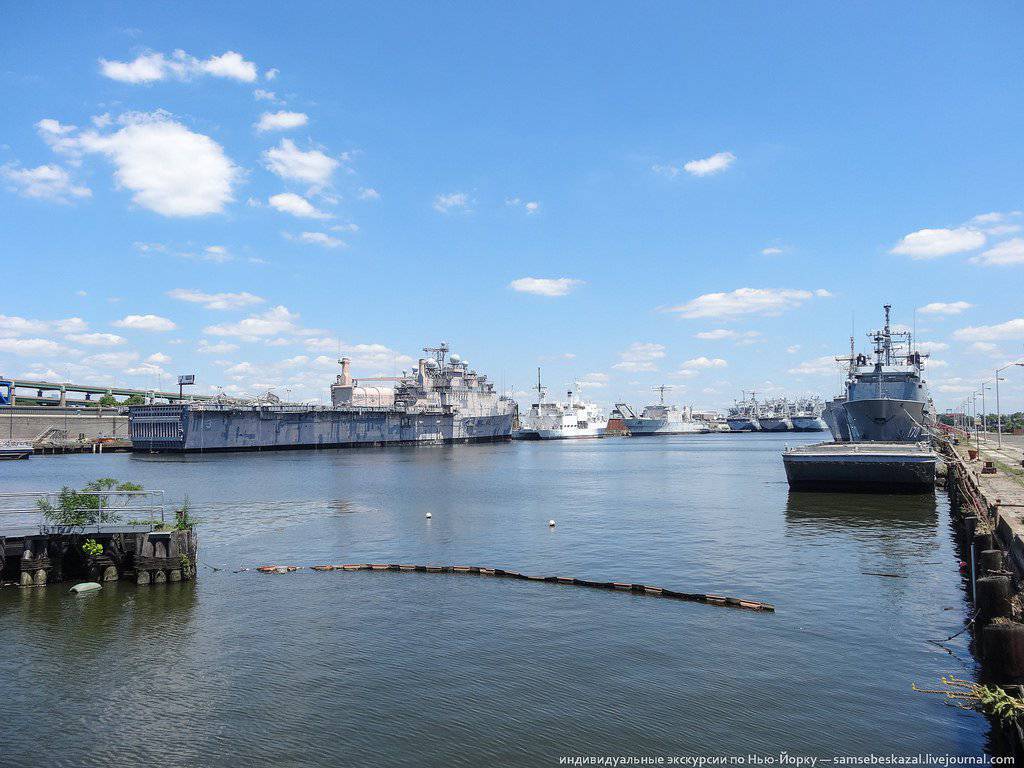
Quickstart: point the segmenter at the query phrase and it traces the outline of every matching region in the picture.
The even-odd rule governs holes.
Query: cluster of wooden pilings
[[[195,576],[198,541],[193,530],[177,530],[159,531],[148,525],[117,525],[82,528],[49,528],[0,536],[0,586],[37,586],[73,580],[100,581],[132,580],[141,585],[191,580]],[[90,539],[103,547],[100,554],[88,554],[82,547]]]
[[[951,509],[963,563],[969,579],[971,595],[975,610],[974,625],[974,649],[982,665],[983,677],[995,684],[1024,684],[1024,624],[1020,623],[1020,600],[1017,595],[1018,584],[1012,560],[1000,539],[995,506],[990,504],[975,477],[951,445],[946,453],[948,460],[947,488],[951,499]]]

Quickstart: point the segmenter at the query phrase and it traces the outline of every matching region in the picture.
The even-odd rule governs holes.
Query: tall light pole
[[[982,430],[987,434],[986,408],[985,403],[985,393],[987,389],[992,389],[989,383],[983,383],[981,387],[982,407]]]
[[[999,395],[999,390],[1000,372],[1014,366],[1020,366],[1024,367],[1024,361],[1016,361],[1005,365],[995,370],[995,383],[997,407],[997,423],[998,447],[1002,448],[1001,435],[1001,413]]]

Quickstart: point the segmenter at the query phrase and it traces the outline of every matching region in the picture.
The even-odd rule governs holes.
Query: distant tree
[[[146,401],[142,395],[137,394],[133,394],[126,399],[122,404],[125,405],[144,405]]]
[[[104,394],[99,400],[99,405],[103,407],[114,407],[119,404],[117,400],[114,395],[110,394]]]

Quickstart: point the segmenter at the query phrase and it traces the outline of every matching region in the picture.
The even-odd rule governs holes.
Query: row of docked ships
[[[130,433],[134,450],[152,452],[201,452],[323,448],[480,442],[510,439],[555,439],[601,437],[608,434],[659,435],[751,430],[746,422],[722,418],[716,413],[701,413],[665,402],[666,386],[659,387],[660,401],[643,408],[639,415],[629,404],[618,403],[610,418],[596,405],[570,390],[565,401],[549,400],[538,376],[536,401],[527,412],[520,414],[516,401],[498,392],[486,376],[478,373],[444,343],[437,347],[426,347],[415,368],[391,379],[392,387],[376,386],[382,378],[354,379],[349,358],[340,359],[341,370],[330,388],[330,406],[284,403],[270,393],[256,400],[244,401],[222,396],[201,401],[133,406],[129,407]],[[796,429],[812,429],[820,419],[820,410],[809,422],[803,419],[804,410],[814,411],[816,400],[809,407],[795,409],[788,422]],[[763,428],[768,419],[757,417],[755,430]],[[764,403],[754,409],[760,415]]]
[[[775,432],[817,432],[826,430],[827,424],[823,417],[825,406],[818,397],[803,398],[793,401],[784,398],[772,399],[760,402],[756,401],[756,392],[752,392],[749,398],[735,403],[728,411],[727,422],[730,430],[737,432],[754,432],[758,431]]]

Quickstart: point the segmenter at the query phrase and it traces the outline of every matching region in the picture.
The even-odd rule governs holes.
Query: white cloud
[[[802,362],[798,366],[789,369],[789,373],[797,375],[831,375],[839,370],[837,361],[831,356],[824,356]]]
[[[14,316],[0,315],[0,337],[10,337],[33,333],[37,334],[47,332],[50,328],[50,323],[47,321],[25,318]]]
[[[381,196],[379,192],[373,188],[360,188],[358,194],[359,199],[364,200],[379,200]]]
[[[167,355],[160,352],[156,352],[147,357],[146,362],[154,364],[165,364],[171,362],[171,358]]]
[[[275,92],[258,88],[253,91],[254,98],[258,101],[266,101],[277,104],[284,103],[278,99]]]
[[[698,369],[721,368],[727,366],[727,361],[721,358],[708,359],[705,355],[685,361],[681,366],[682,369]]]
[[[966,301],[956,301],[954,302],[932,302],[918,309],[918,312],[924,314],[947,315],[957,315],[974,306]]]
[[[64,355],[69,351],[67,347],[48,339],[38,338],[0,338],[0,352],[6,352],[17,355],[37,357]]]
[[[460,210],[465,211],[469,209],[470,202],[467,193],[457,192],[446,194],[440,194],[436,196],[433,205],[434,209],[442,213],[448,213],[454,210]]]
[[[527,201],[524,206],[527,214],[532,214],[536,213],[539,209],[539,202],[533,201]]]
[[[288,130],[303,126],[308,123],[308,117],[305,113],[284,111],[279,111],[275,113],[264,112],[255,126],[257,131],[262,132],[284,130]]]
[[[142,376],[165,377],[169,376],[169,373],[158,365],[151,363],[145,362],[139,365],[127,368],[124,371],[125,374],[131,376]]]
[[[114,326],[128,329],[160,332],[164,332],[173,330],[177,327],[175,323],[167,318],[151,314],[144,315],[128,315],[120,320],[113,322]]]
[[[331,218],[331,214],[319,210],[303,197],[294,193],[289,192],[276,194],[270,197],[268,201],[271,206],[277,210],[301,218],[327,219]]]
[[[238,349],[238,345],[227,342],[219,342],[211,344],[207,339],[200,339],[197,349],[197,351],[203,354],[225,354],[234,351]]]
[[[924,341],[914,342],[914,349],[922,353],[929,354],[935,352],[948,350],[948,344],[942,342]]]
[[[88,346],[116,346],[125,343],[125,339],[119,335],[107,333],[87,333],[81,334],[74,333],[66,335],[66,339],[74,343],[81,344]]]
[[[652,372],[658,370],[655,361],[665,357],[665,349],[664,345],[648,342],[634,342],[624,351],[620,355],[620,361],[612,366],[615,369],[631,372]]]
[[[221,310],[227,310],[240,308],[262,303],[265,299],[247,292],[231,293],[227,292],[215,293],[206,293],[198,290],[177,288],[167,292],[167,296],[174,299],[191,303],[202,304],[206,309]]]
[[[288,236],[292,239],[307,244],[317,245],[328,248],[336,248],[345,245],[343,241],[339,239],[322,232],[303,232],[297,236]]]
[[[267,69],[264,74],[264,78],[268,81],[275,80],[279,73],[279,70],[275,68]]]
[[[10,184],[12,190],[25,197],[65,203],[91,196],[91,191],[88,187],[75,184],[67,170],[59,165],[52,164],[39,166],[29,169],[8,165],[0,166],[0,176]]]
[[[273,336],[284,333],[294,333],[300,330],[297,324],[299,315],[292,312],[282,305],[278,305],[259,315],[253,315],[236,323],[208,326],[203,331],[205,335],[238,337],[244,340],[255,340],[261,337]]]
[[[119,187],[131,190],[136,204],[168,217],[196,216],[219,212],[232,200],[233,187],[240,177],[240,171],[225,154],[221,146],[208,136],[193,132],[162,111],[150,114],[130,113],[119,118],[125,126],[113,133],[85,132],[74,138],[63,138],[64,148],[57,150],[69,153],[97,153],[105,156],[115,165],[115,179]]]
[[[121,61],[100,59],[101,73],[108,78],[129,84],[149,83],[167,79],[188,80],[207,75],[253,83],[257,78],[257,68],[255,64],[245,60],[241,54],[231,51],[203,60],[198,59],[180,50],[176,50],[169,56],[158,52],[142,54],[130,61]]]
[[[687,162],[683,167],[686,172],[692,175],[699,176],[705,176],[720,172],[726,169],[736,160],[736,156],[731,152],[719,152],[707,158]]]
[[[54,321],[51,325],[62,333],[79,333],[88,329],[88,324],[83,319],[76,317],[71,317],[60,320]]]
[[[595,388],[605,388],[610,378],[607,374],[599,372],[593,372],[587,374],[576,382],[580,389]]]
[[[533,201],[524,201],[517,197],[513,197],[505,200],[506,205],[511,207],[524,209],[527,215],[535,214],[539,209],[540,205],[539,202]]]
[[[727,329],[719,328],[708,331],[697,332],[694,336],[698,339],[707,341],[724,340],[728,339],[736,341],[737,344],[744,345],[754,344],[760,338],[761,333],[757,331],[738,331]]]
[[[984,354],[995,357],[1001,357],[1004,355],[998,345],[988,342],[977,341],[971,344],[970,347],[971,351],[981,354]]]
[[[1017,318],[999,324],[988,326],[973,326],[960,329],[954,332],[953,337],[962,341],[969,341],[990,342],[995,340],[1018,339],[1024,338],[1024,318]]]
[[[782,248],[772,246],[761,249],[761,254],[766,256],[782,254],[784,252]]]
[[[904,236],[898,244],[891,249],[891,253],[910,256],[914,260],[931,259],[951,254],[974,250],[983,246],[986,240],[984,233],[969,227],[960,227],[953,229],[944,228],[932,229],[922,229]]]
[[[278,146],[267,150],[263,153],[266,168],[283,179],[308,183],[319,187],[328,184],[334,171],[340,164],[338,160],[318,150],[301,151],[291,139],[282,139]]]
[[[511,281],[508,287],[515,291],[550,297],[558,297],[565,296],[577,286],[583,284],[582,280],[564,277],[560,278],[543,278],[525,277]]]
[[[813,291],[797,289],[742,288],[729,292],[704,294],[682,305],[667,310],[689,319],[711,317],[719,318],[734,317],[749,314],[775,316],[787,310],[796,308],[814,297],[830,297],[830,293],[823,288]]]
[[[969,260],[971,263],[986,266],[1002,266],[1024,264],[1024,238],[1012,238],[996,245]]]
[[[786,352],[789,354],[794,354],[801,349],[801,344],[794,344],[796,345],[791,345],[786,348]]]

